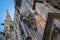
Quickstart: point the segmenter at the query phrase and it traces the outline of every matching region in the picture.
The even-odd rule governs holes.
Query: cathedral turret
[[[4,29],[6,33],[9,29],[9,25],[11,24],[11,18],[7,9],[6,21],[5,19]]]
[[[4,25],[4,30],[6,38],[6,39],[10,38],[10,30],[11,18],[9,14],[8,9],[7,12],[6,19]]]

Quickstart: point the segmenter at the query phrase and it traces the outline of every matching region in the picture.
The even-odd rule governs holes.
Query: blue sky
[[[11,17],[12,17],[13,20],[14,14],[14,9],[15,11],[14,6],[14,0],[0,0],[0,24],[3,23],[4,23],[4,21],[6,17],[6,10],[8,9],[9,12]],[[0,31],[3,31],[4,30],[4,26],[2,26],[0,25]]]

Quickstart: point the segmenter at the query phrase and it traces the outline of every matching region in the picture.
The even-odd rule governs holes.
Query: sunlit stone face
[[[57,27],[60,28],[60,20],[58,19],[54,19],[53,25],[56,25],[53,27]]]

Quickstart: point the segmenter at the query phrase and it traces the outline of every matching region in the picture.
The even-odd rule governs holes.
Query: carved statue
[[[21,18],[21,22],[22,21],[26,24],[27,24],[29,28],[31,28],[35,30],[37,30],[36,22],[32,15],[30,14],[28,15],[21,15],[20,20]]]

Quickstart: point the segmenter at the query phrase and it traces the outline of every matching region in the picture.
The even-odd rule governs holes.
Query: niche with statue
[[[44,32],[43,39],[41,40],[60,40],[60,13],[49,13],[48,16],[47,23],[46,21],[46,26]]]

